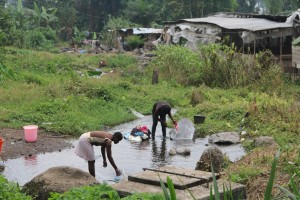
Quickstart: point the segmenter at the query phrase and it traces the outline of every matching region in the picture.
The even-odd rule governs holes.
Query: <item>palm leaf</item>
[[[212,162],[211,165],[213,179],[213,184],[215,196],[215,200],[220,200],[220,193],[219,192],[217,183],[216,178],[213,167]]]
[[[170,197],[170,196],[166,187],[165,186],[165,185],[161,179],[160,175],[158,173],[158,175],[160,179],[160,184],[164,194],[165,200],[171,200]]]
[[[271,198],[271,194],[272,190],[275,177],[276,168],[277,164],[279,158],[280,150],[278,150],[274,158],[272,165],[271,172],[267,187],[265,192],[264,199],[265,200],[270,200]]]
[[[292,193],[288,190],[281,186],[277,185],[275,187],[279,188],[284,194],[285,192],[285,196],[288,197],[293,200],[298,200],[299,198],[298,199],[296,195]]]
[[[174,185],[171,178],[168,176],[167,178],[167,182],[170,194],[171,200],[176,200],[176,194],[175,190]]]

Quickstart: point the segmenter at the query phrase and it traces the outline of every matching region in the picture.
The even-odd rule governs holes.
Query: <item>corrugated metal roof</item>
[[[202,18],[196,18],[184,19],[176,21],[176,23],[188,22],[193,23],[205,23],[214,24],[220,27],[233,30],[247,30],[254,31],[268,30],[282,28],[292,28],[294,24],[285,22],[286,23],[271,21],[266,19],[260,18],[242,18],[232,17],[225,14],[220,14],[216,15]]]
[[[135,35],[144,34],[158,34],[162,33],[162,31],[163,29],[147,28],[130,28],[126,29],[120,29],[124,32],[128,31],[129,30],[133,30],[133,34]]]

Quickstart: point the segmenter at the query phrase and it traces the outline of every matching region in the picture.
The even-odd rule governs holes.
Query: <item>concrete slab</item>
[[[111,185],[119,194],[122,198],[123,197],[136,193],[163,193],[162,189],[160,185],[160,179],[166,184],[167,180],[167,176],[171,178],[174,184],[176,195],[178,200],[210,200],[210,187],[214,188],[213,187],[212,178],[212,173],[197,170],[181,168],[173,166],[167,166],[155,170],[153,169],[147,169],[144,171],[135,175],[128,177],[128,180],[124,181]],[[241,200],[246,199],[246,189],[244,185],[236,183],[226,181],[226,180],[221,179],[217,180],[218,188],[220,194],[222,197],[224,193],[232,192],[233,199],[239,199]],[[222,189],[225,188],[225,191]]]
[[[163,193],[162,187],[158,186],[150,185],[146,184],[138,183],[130,181],[122,181],[122,182],[111,185],[118,193],[121,197],[125,197],[129,195],[131,195],[135,193]],[[183,190],[175,189],[177,199],[180,200],[209,200],[210,198],[210,185],[209,187],[201,186],[197,186]],[[221,196],[222,197],[224,193],[223,188],[223,184],[225,184],[225,189],[226,187],[227,185],[228,190],[224,189],[226,193],[230,190],[229,188],[231,188],[233,199],[245,200],[246,198],[246,190],[245,186],[237,183],[230,183],[224,180],[218,180],[218,184],[219,192]]]
[[[212,180],[212,173],[208,172],[191,169],[182,168],[173,166],[166,166],[158,169],[149,169],[145,168],[144,167],[145,171],[128,177],[129,182],[130,181],[137,182],[151,185],[160,186],[160,180],[162,180],[165,184],[168,176],[172,179],[175,189],[179,189],[181,190],[200,185],[211,182]]]
[[[146,184],[138,183],[130,181],[122,181],[122,182],[111,185],[118,193],[121,198],[136,193],[163,193],[162,188],[159,186],[150,185]],[[176,196],[178,200],[195,200],[191,194],[188,190],[180,190],[176,189]],[[209,194],[209,190],[205,188],[201,187],[198,186],[198,189],[194,188],[197,192],[198,197],[196,198],[202,200],[207,199],[207,198]]]

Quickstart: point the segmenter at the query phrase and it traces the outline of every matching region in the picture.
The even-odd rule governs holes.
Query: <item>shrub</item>
[[[112,56],[107,58],[107,67],[112,68],[121,68],[123,69],[133,64],[135,64],[137,63],[137,59],[133,57],[123,54],[117,54],[119,55]]]
[[[30,196],[28,196],[22,193],[18,184],[16,183],[7,181],[1,174],[0,177],[0,199],[11,200],[17,200],[15,199],[22,200],[32,200],[32,197]]]
[[[126,44],[129,48],[129,50],[133,50],[144,44],[143,38],[142,40],[141,37],[136,35],[132,35],[127,37],[126,36],[125,42]]]
[[[202,75],[202,62],[199,58],[198,54],[187,48],[179,46],[159,46],[155,53],[156,55],[150,65],[153,68],[158,68],[161,77],[165,80],[171,81],[175,81],[181,84],[186,85],[198,85],[203,83]]]
[[[117,192],[110,186],[106,184],[98,184],[100,185],[90,186],[85,186],[78,188],[74,188],[62,194],[56,193],[51,193],[49,198],[47,199],[50,200],[59,200],[78,199],[88,199],[99,200],[103,199],[112,200],[116,200],[120,199],[120,198]]]

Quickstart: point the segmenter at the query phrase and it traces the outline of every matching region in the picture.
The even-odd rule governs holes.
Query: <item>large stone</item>
[[[213,171],[211,169],[211,163],[215,172],[218,173],[222,170],[224,162],[224,156],[221,150],[216,147],[210,147],[204,151],[199,161],[197,162],[195,170],[200,170],[209,172]]]
[[[40,200],[47,200],[50,196],[50,192],[55,192],[62,193],[67,191],[73,188],[79,187],[87,185],[93,185],[99,183],[95,178],[88,173],[76,168],[61,166],[63,167],[55,167],[51,168],[35,177],[24,185],[22,191],[30,195],[35,197]]]
[[[240,142],[240,140],[239,133],[235,132],[222,132],[220,133],[211,135],[208,139],[208,140],[210,143],[221,144],[235,144]]]
[[[187,148],[183,147],[178,147],[180,148],[174,148],[170,149],[169,154],[170,155],[175,155],[177,154],[185,156],[189,156],[191,154],[191,150]]]
[[[258,147],[259,146],[275,146],[278,144],[274,141],[273,137],[266,136],[262,136],[257,138],[254,140],[254,146]]]

